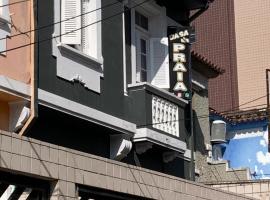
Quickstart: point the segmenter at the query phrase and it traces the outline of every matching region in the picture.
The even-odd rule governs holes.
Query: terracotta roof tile
[[[213,70],[217,73],[219,74],[223,74],[225,71],[226,70],[219,67],[206,58],[200,54],[194,51],[193,52],[192,50],[191,55],[194,57],[204,64],[208,66],[209,68]]]

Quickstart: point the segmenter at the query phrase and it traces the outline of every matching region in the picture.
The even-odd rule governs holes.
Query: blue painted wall
[[[236,169],[239,168],[250,168],[251,174],[252,179],[270,179],[270,153],[268,153],[268,140],[267,119],[262,121],[257,121],[242,123],[234,124],[227,122],[227,142],[225,145],[226,147],[223,155],[223,159],[230,161],[230,168]],[[222,119],[219,117],[212,117],[212,119]]]

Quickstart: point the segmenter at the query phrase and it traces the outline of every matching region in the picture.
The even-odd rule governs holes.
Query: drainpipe
[[[21,130],[20,129],[19,135],[22,136],[24,135],[34,122],[38,115],[38,111],[37,94],[37,75],[35,54],[35,45],[31,45],[30,48],[30,66],[31,82],[30,84],[31,86],[30,108],[30,116],[29,118]],[[30,17],[31,25],[30,30],[32,30],[36,27],[35,26],[34,0],[31,0],[30,3],[30,11],[31,15]],[[36,32],[32,31],[30,37],[30,43],[34,43],[36,34],[34,33]]]

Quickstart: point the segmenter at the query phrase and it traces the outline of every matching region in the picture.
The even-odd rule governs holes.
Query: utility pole
[[[270,131],[269,127],[270,117],[270,111],[269,100],[270,102],[269,95],[269,75],[270,69],[266,69],[266,88],[267,92],[266,90],[267,98],[267,110],[268,124],[267,122],[268,126],[267,129],[268,127],[268,152],[270,152]]]

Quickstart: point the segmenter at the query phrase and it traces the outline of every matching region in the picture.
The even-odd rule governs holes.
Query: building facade
[[[101,0],[86,0],[38,1],[16,2],[1,0],[1,55],[0,59],[1,79],[1,89],[0,98],[1,106],[0,163],[1,171],[0,186],[1,198],[10,199],[164,199],[197,198],[195,199],[235,198],[244,199],[244,197],[221,191],[188,181],[194,172],[194,146],[190,132],[188,110],[189,101],[171,93],[169,48],[168,27],[181,27],[188,24],[190,10],[205,8],[206,1],[185,1],[174,4],[162,0],[129,2]],[[195,103],[207,102],[207,80],[219,75],[221,71],[193,54],[192,82]],[[187,43],[186,38],[179,32],[178,36]],[[183,59],[182,54],[178,54],[177,60]],[[207,135],[207,125],[202,130]],[[179,75],[177,82],[183,81]]]
[[[269,6],[269,2],[265,1],[248,4],[244,1],[239,1],[227,0],[225,1],[214,1],[208,11],[195,20],[195,24],[197,28],[197,42],[194,46],[194,50],[198,52],[216,65],[226,70],[224,74],[216,79],[211,80],[209,93],[210,101],[210,106],[220,112],[225,111],[232,110],[236,108],[245,109],[245,107],[250,107],[254,106],[258,108],[266,103],[266,78],[265,71],[269,66],[270,62],[269,57],[269,40],[268,33],[270,28],[268,22],[270,18],[268,12]],[[223,90],[219,90],[222,86]],[[252,101],[257,98],[259,100]],[[251,102],[247,104],[250,100]]]

